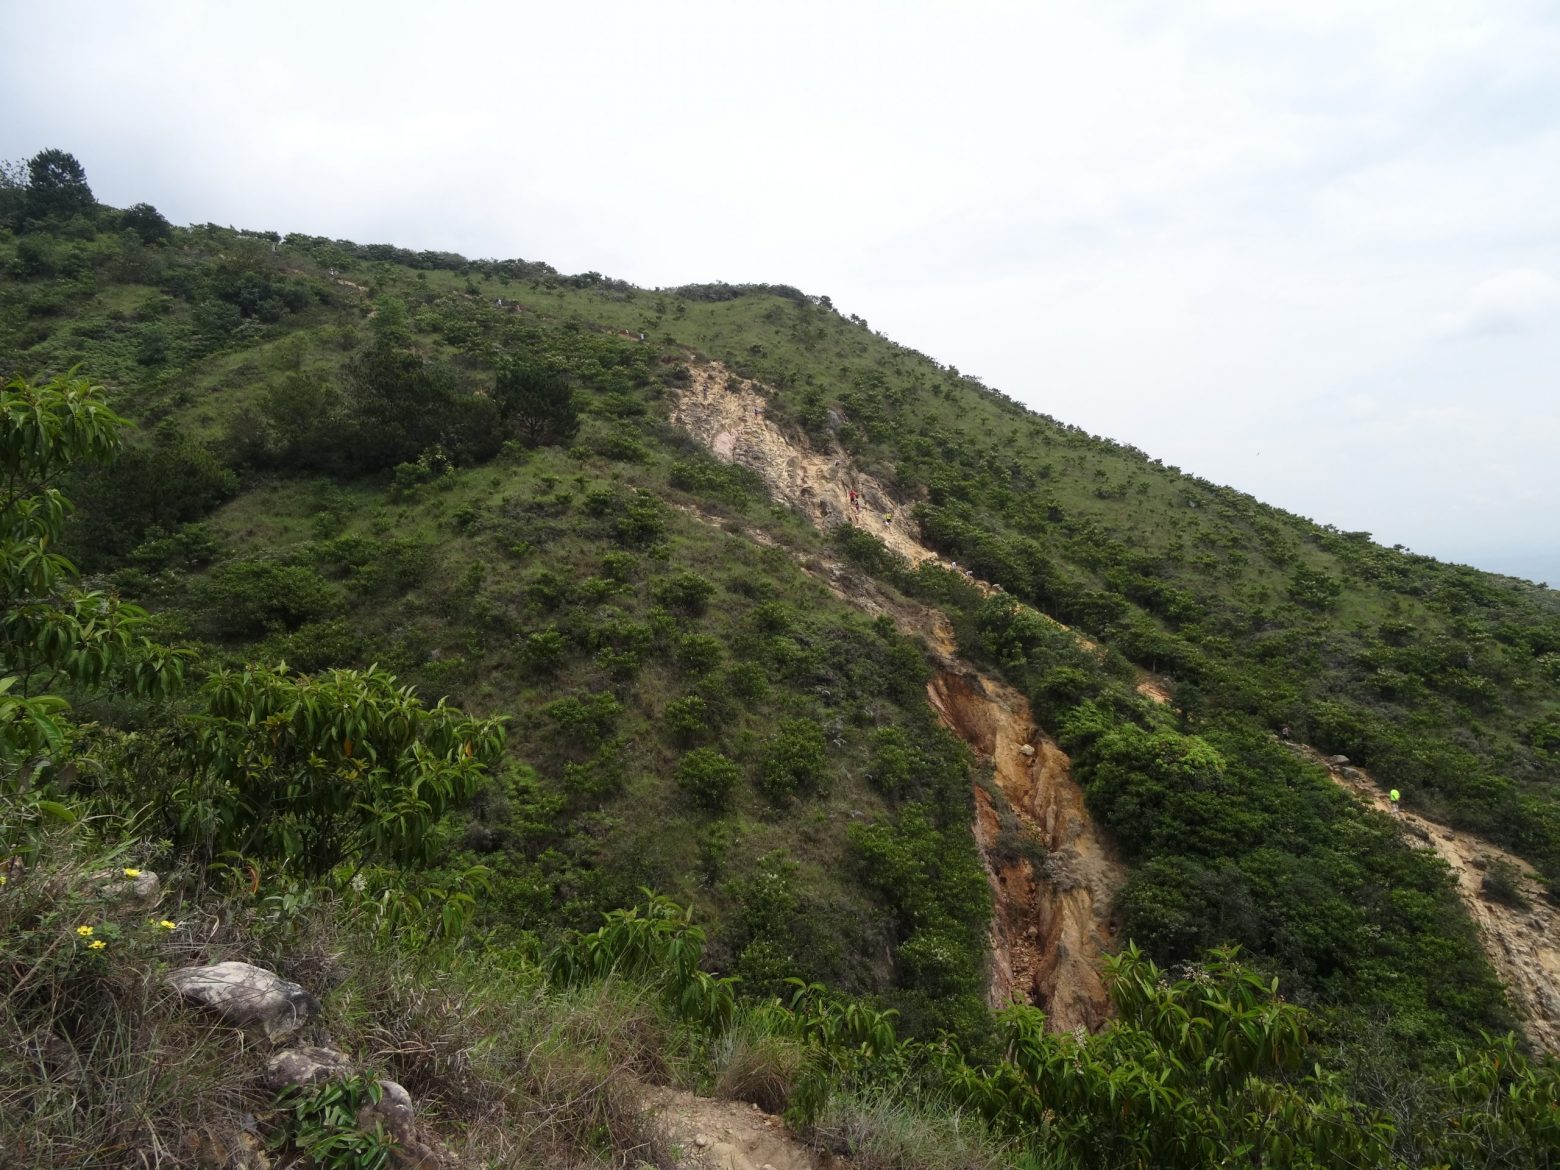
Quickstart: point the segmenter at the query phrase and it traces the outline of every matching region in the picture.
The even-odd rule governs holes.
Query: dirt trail
[[[924,640],[938,668],[927,695],[943,722],[993,766],[993,778],[1011,812],[1009,827],[989,792],[977,785],[975,832],[997,908],[990,932],[993,958],[988,998],[997,1007],[1016,999],[1043,1007],[1052,1029],[1097,1028],[1111,1011],[1100,971],[1100,960],[1115,938],[1109,910],[1126,872],[1094,830],[1066,755],[1035,726],[1027,700],[1013,688],[984,676],[957,657],[954,635],[946,616],[934,609],[891,597],[870,578],[830,558],[810,558],[802,565],[845,600],[872,614],[889,614],[901,631]],[[845,455],[801,450],[764,416],[764,400],[755,384],[735,377],[718,364],[693,365],[691,385],[678,395],[671,416],[720,458],[755,470],[777,499],[799,509],[820,528],[856,521],[914,564],[937,558],[920,540],[903,502],[894,499],[876,480],[854,469]],[[852,488],[863,501],[859,514],[850,503]],[[1026,837],[1040,849],[1021,848]]]
[[[678,1170],[844,1170],[849,1163],[828,1153],[812,1149],[790,1133],[780,1118],[763,1112],[751,1104],[702,1097],[665,1087],[648,1087],[643,1102],[653,1112],[663,1133],[677,1148]]]
[[[1521,859],[1474,836],[1450,829],[1405,809],[1396,814],[1411,845],[1432,849],[1451,867],[1459,891],[1487,952],[1534,1046],[1560,1056],[1560,907],[1548,900],[1541,883],[1527,876],[1531,868]],[[1298,753],[1327,770],[1332,779],[1367,805],[1391,816],[1391,799],[1362,768],[1331,762],[1309,746],[1289,745]],[[1523,910],[1484,898],[1481,884],[1490,865],[1503,859],[1520,873],[1519,884],[1530,906]]]

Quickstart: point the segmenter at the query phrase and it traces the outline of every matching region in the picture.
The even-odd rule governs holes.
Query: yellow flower
[[[125,868],[121,871],[126,878],[134,879],[141,876],[141,870],[134,868]]]
[[[172,921],[164,919],[156,924],[161,928],[170,931],[177,929],[177,924]]]
[[[89,937],[93,935],[94,931],[94,927],[90,925],[79,925],[76,929],[77,934],[82,937]]]
[[[88,949],[95,950],[100,950],[106,948],[107,944],[102,940],[95,940],[88,944]]]

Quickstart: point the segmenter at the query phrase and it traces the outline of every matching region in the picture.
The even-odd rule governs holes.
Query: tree
[[[66,217],[91,210],[96,204],[82,166],[73,155],[59,149],[48,149],[36,154],[28,163],[29,178],[27,204],[29,214],[35,218],[44,218],[52,216]]]
[[[28,181],[26,162],[0,159],[0,224],[11,224],[18,218],[26,206]]]
[[[0,391],[0,798],[11,797],[20,816],[0,816],[0,824],[29,820],[29,810],[45,806],[31,782],[41,760],[60,760],[70,734],[65,701],[51,691],[62,680],[90,688],[116,683],[140,695],[165,696],[182,682],[186,653],[155,645],[138,632],[147,615],[109,593],[79,589],[73,564],[56,551],[70,504],[54,483],[78,462],[109,459],[119,450],[122,420],[107,407],[105,390],[80,377],[64,376],[38,386],[15,378]],[[0,836],[0,853],[16,844]]]
[[[564,374],[552,370],[516,364],[508,366],[499,373],[494,393],[502,417],[513,425],[531,447],[569,442],[578,431],[578,411],[571,380]]]
[[[204,687],[204,710],[183,735],[170,776],[160,776],[153,797],[163,816],[169,836],[192,848],[208,863],[223,854],[275,864],[318,878],[342,862],[427,863],[438,853],[437,821],[454,805],[470,798],[503,746],[502,720],[472,718],[442,703],[426,708],[412,691],[383,670],[332,670],[317,676],[291,674],[285,665],[220,671]]]
[[[171,236],[172,228],[168,220],[152,205],[142,202],[133,205],[121,213],[120,220],[121,227],[135,232],[145,244],[163,243]]]

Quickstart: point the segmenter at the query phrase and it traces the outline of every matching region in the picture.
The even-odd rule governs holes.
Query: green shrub
[[[665,607],[691,615],[698,615],[704,612],[709,598],[714,592],[714,585],[703,577],[688,571],[683,571],[673,577],[655,582],[651,591],[655,600]]]
[[[383,1090],[377,1081],[357,1074],[304,1086],[291,1086],[279,1095],[277,1104],[286,1121],[273,1137],[272,1150],[288,1148],[323,1170],[384,1170],[398,1146],[382,1120],[376,1119],[368,1129],[359,1124],[360,1111],[369,1110],[380,1102]]]
[[[638,559],[630,553],[614,550],[604,554],[601,559],[601,571],[603,576],[614,581],[626,584],[632,581],[637,570]]]
[[[260,559],[247,559],[225,563],[214,568],[197,588],[197,598],[205,612],[205,620],[218,636],[231,638],[252,637],[273,628],[295,630],[305,622],[327,618],[344,607],[342,592],[310,567]]]
[[[663,714],[663,726],[677,743],[690,744],[708,736],[710,732],[710,707],[700,695],[687,695],[668,703]]]
[[[731,693],[737,697],[749,701],[761,699],[769,693],[769,683],[764,671],[757,663],[746,661],[734,662],[725,673]]]
[[[803,719],[789,719],[781,723],[764,747],[759,770],[759,787],[771,800],[779,802],[797,795],[812,795],[822,791],[828,774],[827,747],[822,730],[814,721]]]
[[[556,673],[563,663],[568,647],[566,638],[554,625],[527,635],[521,644],[519,656],[528,669],[540,675],[550,676]]]
[[[605,740],[618,716],[622,713],[622,705],[611,693],[601,692],[567,696],[543,706],[543,713],[554,722],[561,737],[585,748],[596,748]]]
[[[732,794],[741,779],[741,769],[736,763],[711,747],[699,747],[685,754],[677,766],[675,778],[678,786],[704,808],[713,811],[723,810],[729,805]]]
[[[722,642],[714,636],[694,633],[685,635],[676,640],[674,651],[674,659],[681,670],[690,675],[703,675],[714,669],[720,662],[724,652]]]

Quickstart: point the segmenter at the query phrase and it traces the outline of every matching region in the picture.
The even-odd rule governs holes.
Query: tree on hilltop
[[[28,163],[27,210],[33,218],[65,217],[92,210],[96,204],[83,167],[71,153],[57,149],[47,149],[32,157]]]

